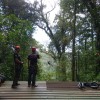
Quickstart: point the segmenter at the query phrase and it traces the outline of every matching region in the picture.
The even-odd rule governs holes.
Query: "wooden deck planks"
[[[50,89],[47,89],[47,83],[45,81],[41,82],[42,81],[38,82],[40,81],[37,82],[38,86],[39,87],[34,88],[31,88],[27,87],[27,82],[25,81],[20,81],[20,85],[21,83],[20,87],[19,85],[17,89],[12,89],[11,86],[12,82],[10,81],[6,81],[0,88],[0,100],[100,100],[100,90],[79,90],[81,89],[76,90],[73,88],[69,90],[68,89],[53,89],[54,90]],[[63,87],[64,88],[63,84],[66,84],[64,83],[62,83],[58,82],[59,83],[55,83],[56,88],[60,86],[60,88],[61,88],[62,85]],[[67,85],[66,88],[68,88],[69,84],[70,86],[73,84],[66,83]]]

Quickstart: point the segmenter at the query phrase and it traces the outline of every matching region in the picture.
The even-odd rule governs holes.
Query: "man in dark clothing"
[[[23,63],[21,60],[21,58],[19,54],[20,50],[20,46],[15,46],[14,59],[15,68],[15,72],[14,75],[15,73],[13,82],[12,87],[13,88],[17,88],[15,87],[21,84],[18,83],[18,79],[19,80],[22,67]]]
[[[28,78],[28,87],[30,87],[32,85],[32,87],[37,87],[36,83],[35,85],[36,78],[38,67],[37,63],[39,58],[39,56],[36,51],[36,48],[34,46],[32,49],[32,54],[28,55],[28,75],[29,73]],[[32,84],[31,83],[32,81]]]

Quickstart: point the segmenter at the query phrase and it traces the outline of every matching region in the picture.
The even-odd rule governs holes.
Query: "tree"
[[[97,63],[98,65],[97,66],[96,75],[100,74],[97,72],[100,72],[99,65],[100,67],[100,56],[99,58],[100,54],[100,2],[97,0],[81,0],[88,10],[88,11],[91,15],[92,20],[93,22],[93,26],[96,33],[96,46],[98,57]]]
[[[34,17],[29,14],[29,12],[32,13],[28,8],[29,7],[30,9],[30,6],[22,0],[23,1],[19,1],[13,0],[15,1],[9,0],[10,1],[6,0],[2,0],[2,2],[0,2],[1,11],[0,14],[0,31],[1,35],[0,52],[1,57],[0,58],[1,59],[0,62],[1,62],[0,65],[1,68],[0,69],[1,73],[4,73],[7,78],[7,79],[11,80],[13,75],[12,76],[13,72],[12,74],[13,66],[13,50],[12,48],[16,45],[20,45],[21,47],[21,54],[23,57],[23,61],[25,61],[24,66],[25,64],[25,69],[23,74],[25,74],[25,75],[24,80],[26,76],[27,78],[27,75],[25,71],[27,71],[27,68],[26,57],[28,54],[30,48],[33,44],[36,45],[37,45],[37,42],[32,37],[32,32],[33,34],[35,27],[34,29],[34,24],[36,20],[36,19],[33,21]],[[20,2],[24,2],[22,3],[21,4],[23,5],[20,5]],[[31,20],[31,16],[33,18],[33,20],[32,18]]]
[[[93,58],[95,50],[92,51],[91,48],[94,49],[93,48],[94,48],[95,38],[95,33],[93,29],[92,30],[93,25],[91,23],[92,21],[90,13],[87,11],[87,7],[86,9],[83,4],[78,0],[59,0],[61,1],[60,5],[63,10],[66,14],[66,21],[67,19],[69,23],[70,23],[68,27],[67,28],[72,36],[73,37],[71,42],[69,43],[71,43],[72,51],[72,80],[76,80],[78,79],[77,76],[81,71],[82,76],[84,74],[85,76],[85,73],[89,73],[90,69],[90,66],[92,66],[91,71],[93,70],[94,64],[90,63],[89,57],[92,57],[92,59],[90,58],[94,63],[94,58]],[[92,38],[92,45],[93,43],[92,48],[91,46],[91,36]],[[79,58],[85,58],[80,61],[79,62]],[[92,55],[91,56],[88,54],[86,53],[89,53],[90,51]],[[82,14],[84,14],[84,17],[82,17]],[[80,72],[79,71],[78,69],[80,69]],[[76,47],[79,46],[78,48]],[[88,47],[89,49],[86,48]],[[76,9],[77,7],[77,11]],[[82,52],[82,56],[81,54]],[[84,68],[84,72],[83,70]]]
[[[57,62],[59,66],[58,67],[57,69],[59,69],[59,67],[61,67],[60,70],[61,69],[60,73],[65,77],[58,76],[58,78],[62,80],[66,80],[66,66],[59,65],[62,63],[61,62],[62,58],[66,56],[64,55],[66,51],[66,45],[70,44],[69,43],[69,40],[71,39],[68,39],[69,33],[67,37],[66,32],[67,27],[66,29],[67,26],[66,23],[64,19],[64,15],[65,17],[64,13],[59,13],[61,14],[56,17],[57,19],[55,23],[59,24],[57,25],[53,25],[55,26],[50,25],[49,18],[49,14],[54,8],[51,10],[47,12],[44,12],[45,5],[43,5],[42,0],[41,1],[39,6],[37,6],[37,12],[38,10],[37,16],[39,20],[37,21],[36,25],[40,28],[44,30],[46,34],[50,37],[51,41],[49,48],[51,50],[49,51],[51,55],[52,53],[52,56],[56,62]]]

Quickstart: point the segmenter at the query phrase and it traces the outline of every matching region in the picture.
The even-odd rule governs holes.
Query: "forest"
[[[53,24],[50,24],[50,20],[49,15],[55,8],[55,7],[50,10],[50,11],[45,12],[43,11],[47,8],[45,4],[43,4],[43,0],[38,1],[34,0],[33,4],[29,3],[24,0],[0,0],[0,73],[1,73],[5,75],[7,80],[13,80],[14,70],[14,63],[13,56],[14,46],[19,45],[20,45],[21,49],[20,54],[24,63],[22,71],[20,80],[22,80],[26,81],[28,76],[27,67],[27,57],[28,55],[31,51],[30,47],[34,46],[39,49],[38,50],[40,55],[40,59],[38,63],[39,67],[38,76],[37,75],[37,80],[41,81],[45,80],[64,81],[100,81],[100,1],[98,0],[59,0],[59,4],[60,8],[59,13],[55,15],[55,20],[54,18]],[[49,37],[51,41],[48,46],[48,50],[45,49],[41,43],[37,42],[33,36],[34,32],[35,34],[36,27],[38,27],[45,31],[45,32]]]

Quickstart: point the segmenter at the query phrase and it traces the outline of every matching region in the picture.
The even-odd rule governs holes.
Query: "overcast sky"
[[[47,46],[50,40],[49,38],[44,31],[38,28],[34,34],[33,33],[33,38],[34,38],[39,42],[45,46]],[[46,11],[50,11],[54,6],[55,4],[56,6],[56,7],[54,11],[52,11],[51,15],[50,13],[50,18],[51,24],[54,19],[55,15],[59,10],[58,3],[59,0],[43,0],[43,3],[47,5]],[[27,1],[34,2],[34,0],[33,0],[29,0]],[[37,0],[39,1],[41,0]]]

